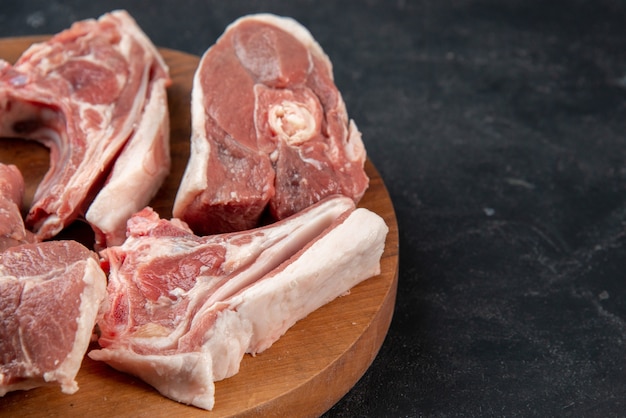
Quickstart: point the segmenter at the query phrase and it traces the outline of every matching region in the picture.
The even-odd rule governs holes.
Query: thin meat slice
[[[126,239],[126,223],[131,216],[142,208],[154,197],[170,170],[169,125],[168,105],[166,91],[167,79],[161,78],[152,83],[143,112],[134,133],[117,159],[106,183],[91,203],[85,217],[94,230],[97,248],[105,248],[112,245],[120,245]]]
[[[162,221],[149,207],[129,220],[129,237],[122,246],[108,248],[101,253],[110,267],[107,301],[103,305],[104,316],[99,323],[101,349],[89,352],[91,359],[104,361],[119,370],[138,376],[169,398],[209,410],[214,406],[214,382],[237,374],[244,353],[259,353],[268,348],[296,322],[324,304],[345,293],[356,284],[379,273],[387,226],[379,216],[365,209],[355,209],[353,199],[337,195],[328,197],[293,216],[268,226],[242,232],[198,237],[180,220]]]
[[[7,165],[0,163],[0,252],[10,247],[35,241],[34,235],[25,228],[21,212],[21,208],[25,186],[23,176],[17,167],[13,165]]]
[[[263,214],[268,210],[272,220],[283,219],[330,195],[343,194],[358,203],[370,183],[363,168],[367,155],[360,134],[354,122],[348,119],[345,103],[333,80],[331,62],[309,32],[293,19],[266,14],[244,16],[231,24],[217,42],[205,52],[195,73],[192,94],[192,129],[190,158],[174,204],[173,214],[186,222],[198,235],[247,229],[257,226]]]
[[[128,210],[116,212],[114,205],[123,200],[138,210],[145,206],[169,170],[170,159],[168,146],[169,134],[166,129],[167,110],[151,105],[151,100],[162,104],[166,87],[169,83],[168,69],[158,51],[127,12],[121,10],[103,15],[97,20],[90,19],[78,22],[45,42],[32,45],[13,66],[0,61],[0,135],[36,140],[50,148],[50,168],[37,190],[26,220],[27,227],[33,230],[40,240],[53,237],[76,218],[83,215],[102,186],[115,185],[115,180],[105,184],[113,165],[119,172],[125,169],[117,165],[128,164],[129,158],[118,161],[116,157],[132,148],[133,141],[152,141],[160,151],[152,155],[153,163],[142,164],[146,180],[138,184],[131,184],[113,200],[105,198],[109,205],[108,210],[98,209],[93,211],[89,219],[104,243],[110,235],[116,239],[125,228]],[[144,156],[135,155],[137,162]]]
[[[106,293],[106,278],[95,254],[75,241],[51,241],[39,243],[26,244],[10,248],[0,254],[0,397],[10,391],[30,389],[46,385],[59,384],[64,393],[71,394],[79,390],[75,379],[91,338],[99,307]]]
[[[18,206],[21,206],[24,195],[24,188],[25,186],[23,177],[16,165],[0,163],[0,195],[4,198]]]

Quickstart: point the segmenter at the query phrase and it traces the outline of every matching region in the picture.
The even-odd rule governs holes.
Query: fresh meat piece
[[[378,274],[387,228],[381,217],[365,209],[354,209],[354,200],[343,196],[328,197],[293,216],[269,226],[236,233],[198,237],[180,220],[165,221],[147,207],[129,220],[129,236],[122,246],[109,248],[100,253],[110,266],[108,297],[103,306],[104,315],[99,324],[101,349],[89,352],[91,359],[104,361],[119,370],[138,376],[171,399],[211,410],[214,404],[214,382],[236,374],[244,353],[260,353],[269,347],[297,321],[347,291],[361,281]]]
[[[168,69],[155,47],[125,11],[115,11],[98,19],[81,21],[45,42],[32,45],[13,66],[0,61],[0,135],[37,140],[50,148],[50,168],[36,191],[33,204],[26,218],[26,224],[41,240],[53,237],[72,221],[86,212],[91,201],[103,185],[104,204],[90,212],[89,220],[104,245],[122,240],[128,213],[139,210],[146,205],[169,171],[169,138],[167,109],[161,108],[169,80]],[[125,172],[128,167],[121,167],[133,159],[145,181],[129,184],[120,195],[115,175],[105,184],[113,165],[116,171]],[[144,154],[118,159],[118,155],[139,152],[137,148],[154,150],[143,162]],[[118,202],[124,202],[135,209],[116,210]],[[136,141],[152,145],[133,146]],[[115,201],[107,196],[116,192]],[[109,186],[116,191],[107,192]]]
[[[155,195],[170,169],[169,128],[169,119],[166,89],[166,79],[161,78],[152,83],[141,118],[132,137],[116,160],[107,182],[90,205],[85,217],[96,233],[96,247],[103,248],[113,245],[120,245],[126,239],[126,223],[131,216],[146,205]]]
[[[75,241],[51,241],[39,243],[22,245],[10,248],[0,254],[0,396],[15,390],[25,390],[55,383],[60,385],[63,392],[70,394],[79,390],[75,378],[88,347],[96,320],[97,313],[106,291],[106,278],[94,253]]]
[[[35,241],[35,237],[30,231],[26,230],[24,224],[20,210],[24,193],[24,180],[21,173],[17,167],[13,165],[7,165],[0,163],[0,253],[9,247]]]
[[[17,167],[11,164],[7,165],[7,164],[0,163],[0,195],[4,198],[18,206],[21,206],[24,195],[24,188],[25,186],[23,176]]]
[[[217,42],[205,52],[195,73],[192,94],[192,129],[190,158],[174,204],[173,215],[187,222],[198,235],[249,229],[256,226],[267,207],[273,219],[283,219],[330,195],[343,194],[358,202],[368,187],[369,181],[364,170],[366,154],[360,133],[353,121],[349,121],[342,97],[334,83],[331,62],[308,31],[294,20],[267,14],[245,16],[231,24]]]

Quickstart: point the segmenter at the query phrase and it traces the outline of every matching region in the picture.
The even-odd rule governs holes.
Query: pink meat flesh
[[[13,165],[7,165],[0,163],[0,252],[10,247],[35,241],[34,235],[25,228],[21,212],[21,208],[24,192],[24,180],[21,173],[17,167]]]
[[[0,397],[13,390],[25,390],[45,385],[58,384],[64,393],[73,394],[78,388],[75,379],[91,339],[99,306],[106,293],[106,277],[98,262],[96,255],[75,241],[50,241],[41,243],[19,245],[0,252]]]
[[[198,235],[255,228],[266,209],[274,220],[283,219],[330,195],[343,194],[358,203],[370,183],[364,171],[366,155],[360,133],[353,121],[349,121],[342,97],[334,83],[331,62],[308,31],[294,20],[267,14],[245,16],[231,24],[217,42],[203,56],[195,74],[192,95],[192,130],[190,158],[175,201],[173,215],[184,220]]]
[[[293,216],[269,226],[236,233],[198,237],[180,220],[163,221],[148,207],[129,220],[129,236],[122,246],[106,248],[101,254],[110,268],[107,299],[103,306],[104,315],[99,324],[101,349],[89,352],[91,358],[105,362],[118,369],[138,376],[172,399],[210,410],[214,404],[214,382],[236,374],[244,353],[258,353],[268,348],[297,321],[347,291],[361,281],[378,274],[387,228],[381,217],[365,209],[355,209],[353,199],[336,195],[328,197]]]
[[[146,181],[126,187],[121,195],[116,188],[116,199],[102,198],[107,203],[92,211],[89,220],[103,245],[122,242],[128,214],[144,207],[159,187],[170,167],[167,107],[152,106],[151,101],[162,103],[169,80],[168,69],[155,47],[125,11],[115,11],[95,20],[80,21],[45,42],[32,45],[13,66],[0,61],[0,136],[19,137],[39,141],[50,148],[50,168],[36,191],[33,204],[26,218],[27,227],[35,232],[40,240],[51,238],[79,216],[83,216],[100,189],[116,182],[107,178],[113,167],[118,171],[124,171],[124,167],[117,167],[132,158],[118,159],[119,154],[134,153],[134,165],[141,167]],[[154,144],[138,148],[155,151],[146,156],[130,144],[136,141]],[[116,211],[119,201],[135,209]]]

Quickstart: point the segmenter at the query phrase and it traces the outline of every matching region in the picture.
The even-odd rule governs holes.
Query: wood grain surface
[[[64,395],[58,386],[43,387],[27,391],[10,392],[0,399],[0,416],[26,416],[141,417],[174,416],[178,417],[273,416],[319,416],[333,406],[362,376],[378,353],[389,327],[394,308],[398,275],[398,228],[393,206],[383,181],[373,164],[368,160],[365,167],[372,182],[360,204],[382,216],[390,228],[381,262],[381,274],[354,287],[350,293],[327,304],[296,324],[270,348],[254,357],[245,355],[238,375],[216,383],[216,401],[214,410],[210,412],[177,403],[162,396],[152,388],[138,379],[118,372],[103,364],[85,357],[77,379],[80,390],[74,395]],[[168,89],[171,123],[172,172],[150,205],[163,217],[169,218],[176,191],[188,158],[190,129],[190,115],[189,111],[192,77],[198,63],[199,57],[168,49],[160,49],[170,68],[173,85]],[[16,164],[23,172],[27,185],[25,206],[30,204],[36,186],[48,168],[49,156],[47,149],[34,142],[21,139],[0,138],[0,162]],[[0,39],[0,58],[12,63],[32,43],[45,38],[39,37]],[[85,224],[77,222],[62,233],[63,238],[74,237],[80,241],[89,240],[89,231]]]

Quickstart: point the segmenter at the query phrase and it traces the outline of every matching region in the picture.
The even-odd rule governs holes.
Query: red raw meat
[[[37,140],[50,148],[50,169],[36,191],[33,204],[26,218],[26,225],[42,240],[53,237],[76,218],[85,215],[94,196],[102,194],[99,205],[88,213],[87,218],[96,232],[100,246],[123,242],[128,215],[143,208],[156,192],[169,170],[169,125],[165,88],[170,83],[167,66],[154,46],[126,11],[115,11],[99,18],[81,21],[45,42],[32,45],[13,66],[0,60],[0,135]],[[106,180],[110,172],[125,172],[129,160],[142,174],[142,181],[128,184],[120,194],[115,177]],[[122,202],[128,207],[118,211]],[[111,185],[113,192],[105,191]]]
[[[106,278],[95,254],[75,241],[51,241],[15,246],[0,253],[0,397],[10,391],[23,390],[58,383],[63,392],[70,394],[79,390],[75,378],[91,339],[99,307],[106,293]]]
[[[17,167],[13,165],[7,165],[0,163],[0,252],[10,247],[35,241],[33,234],[25,228],[21,213],[21,208],[24,192],[24,180],[21,173]]]
[[[163,221],[148,207],[129,220],[129,236],[122,246],[106,248],[101,254],[110,266],[107,300],[103,304],[104,315],[99,324],[101,349],[89,352],[90,358],[106,362],[116,369],[138,376],[171,399],[211,410],[214,404],[214,382],[236,374],[244,353],[260,353],[269,347],[296,322],[321,306],[342,295],[358,283],[380,273],[380,261],[388,229],[381,217],[365,209],[355,209],[353,200],[344,196],[328,197],[293,216],[265,227],[235,233],[198,237],[180,220]]]
[[[342,97],[334,83],[331,62],[308,31],[294,20],[267,14],[245,16],[229,26],[214,46],[206,51],[196,71],[192,93],[192,122],[191,155],[175,201],[173,215],[187,222],[198,235],[254,228],[267,208],[273,220],[283,219],[330,195],[343,194],[358,203],[370,183],[363,168],[366,154],[358,127],[348,117]]]

